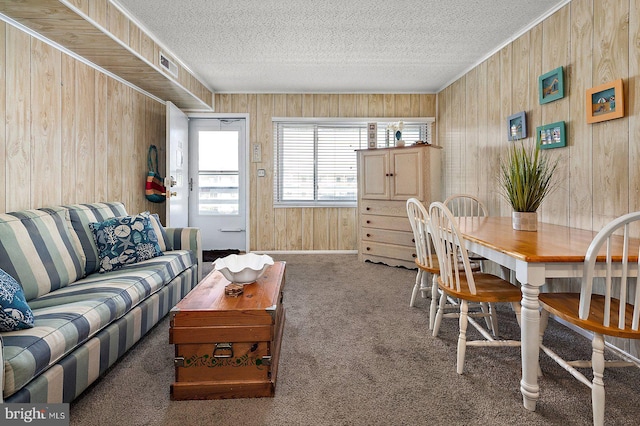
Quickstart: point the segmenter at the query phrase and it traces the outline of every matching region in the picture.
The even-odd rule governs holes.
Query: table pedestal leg
[[[522,288],[521,333],[522,348],[521,346],[522,366],[521,392],[523,395],[523,402],[526,409],[535,411],[537,401],[539,397],[539,387],[537,383],[538,368],[539,362],[539,329],[540,323],[539,302],[538,298],[539,292],[539,288],[525,283]]]

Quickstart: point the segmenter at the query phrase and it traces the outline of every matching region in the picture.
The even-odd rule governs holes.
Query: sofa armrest
[[[174,250],[191,250],[196,256],[198,264],[198,281],[202,280],[202,270],[203,260],[201,235],[200,228],[190,227],[184,227],[182,228],[165,228],[168,238],[171,243]]]

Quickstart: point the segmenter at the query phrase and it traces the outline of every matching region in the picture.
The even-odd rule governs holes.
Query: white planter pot
[[[529,231],[537,231],[537,212],[518,212],[514,211],[512,214],[512,225],[514,230]]]

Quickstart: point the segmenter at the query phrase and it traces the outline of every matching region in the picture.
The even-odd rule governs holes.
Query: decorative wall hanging
[[[508,140],[511,141],[516,140],[523,139],[527,137],[526,121],[526,115],[525,111],[522,111],[513,115],[512,115],[507,118],[507,122]]]
[[[377,123],[375,122],[370,122],[372,123],[368,123],[368,148],[371,149],[375,149],[377,146]]]
[[[538,80],[539,90],[539,103],[542,104],[554,101],[564,97],[564,86],[563,67],[561,66],[540,76]]]
[[[614,81],[597,86],[587,90],[586,95],[586,105],[587,123],[594,123],[624,117],[624,112],[623,79],[619,79]]]
[[[563,121],[553,123],[537,127],[536,131],[537,137],[537,142],[541,149],[546,149],[557,148],[566,146],[565,122]]]

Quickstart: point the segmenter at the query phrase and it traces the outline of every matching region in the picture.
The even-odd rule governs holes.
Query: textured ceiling
[[[569,0],[226,0],[113,0],[215,92],[296,93],[436,93],[506,43]]]

